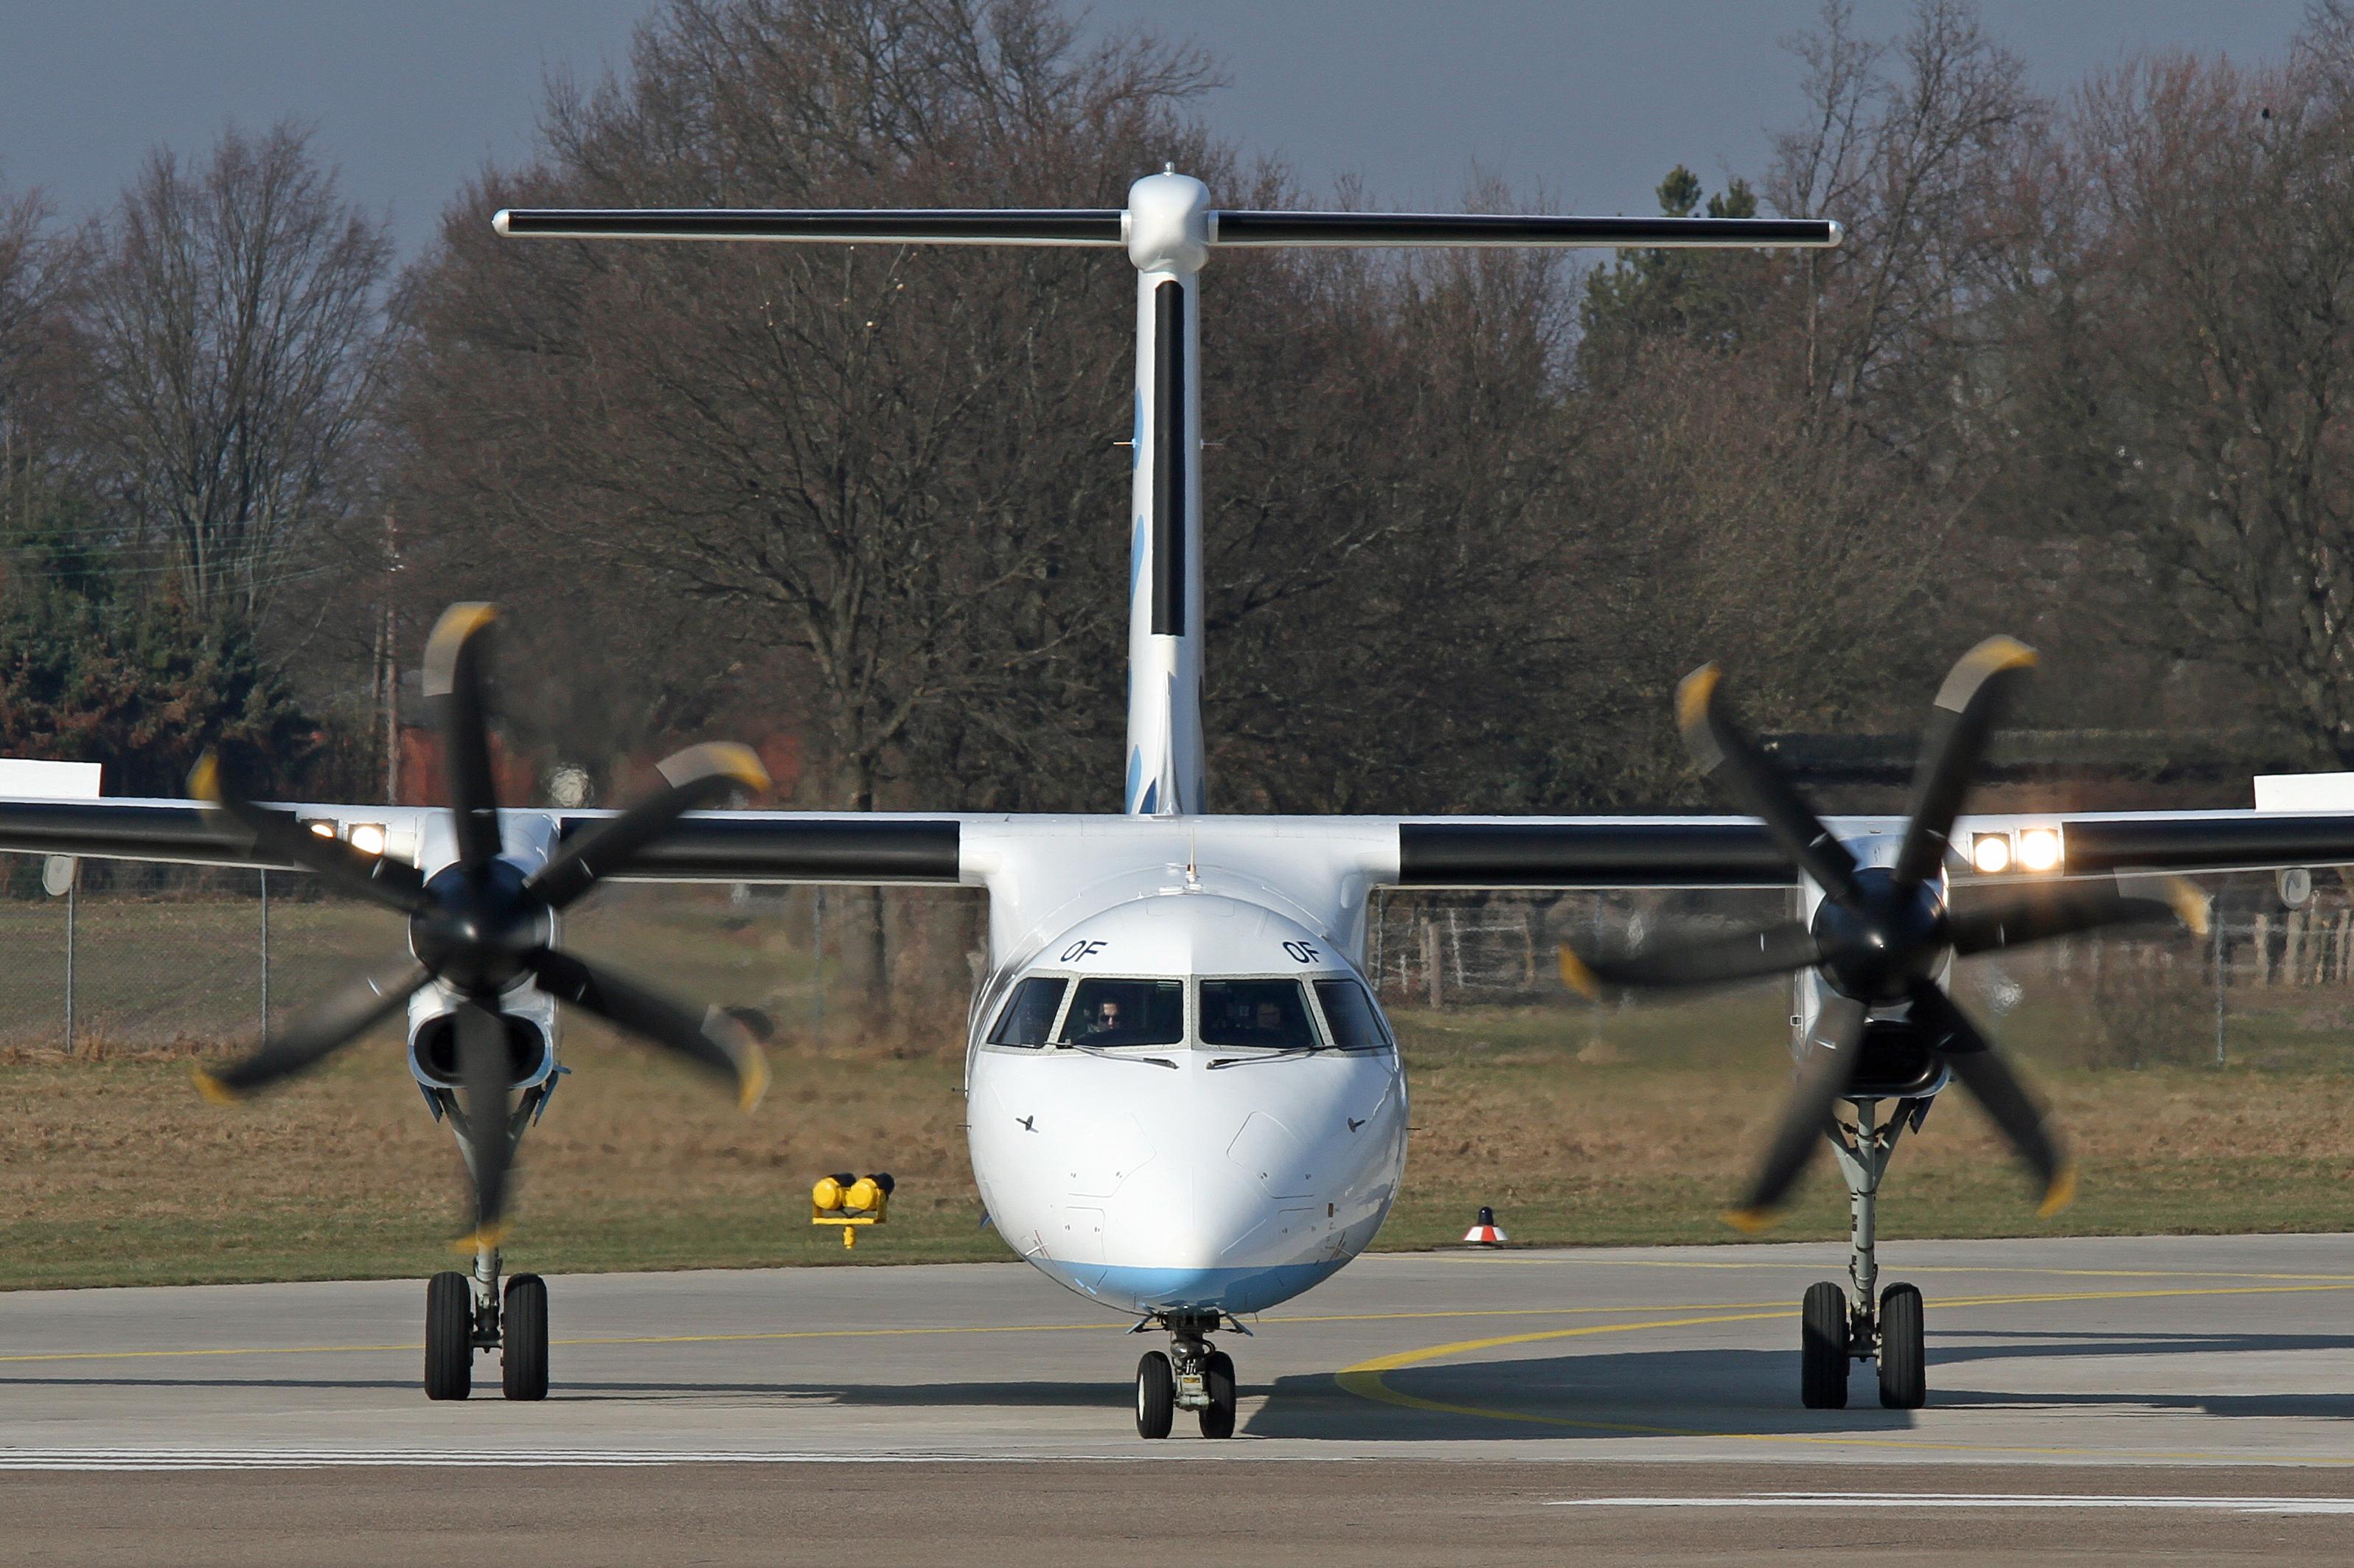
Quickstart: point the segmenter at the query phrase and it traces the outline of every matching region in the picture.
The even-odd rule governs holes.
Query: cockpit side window
[[[1079,980],[1067,1016],[1057,1037],[1059,1043],[1096,1046],[1180,1044],[1185,1037],[1184,985],[1181,980]]]
[[[1201,983],[1201,1040],[1207,1045],[1313,1050],[1320,1044],[1299,983],[1288,980],[1204,980]]]
[[[1389,1044],[1373,1006],[1358,982],[1350,979],[1320,980],[1313,982],[1335,1045],[1345,1051],[1380,1051]]]
[[[1032,977],[1022,980],[989,1037],[990,1044],[1034,1048],[1046,1044],[1068,980],[1061,977]]]

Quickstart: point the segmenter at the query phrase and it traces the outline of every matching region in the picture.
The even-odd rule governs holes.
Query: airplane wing
[[[1768,887],[1796,885],[1798,873],[1755,817],[1404,818],[1394,820],[1396,864],[1371,868],[1379,885],[1426,888]],[[2159,872],[2191,874],[2354,865],[2354,813],[2227,810],[1967,815],[1956,820],[1948,864],[1956,882],[2000,883]],[[1903,832],[1901,817],[1832,816],[1822,821],[1842,842]],[[2001,839],[2003,871],[1982,874],[1972,853],[1981,839]]]
[[[692,813],[635,859],[626,879],[693,882],[808,882],[958,885],[961,877],[960,818],[936,815],[746,811]],[[0,851],[289,871],[292,863],[255,853],[249,836],[220,823],[216,813],[195,800],[150,799],[102,799],[94,800],[0,800]],[[272,804],[315,832],[401,861],[415,862],[423,821],[442,809],[324,803]],[[570,839],[617,813],[599,810],[503,812],[554,820],[559,838]]]

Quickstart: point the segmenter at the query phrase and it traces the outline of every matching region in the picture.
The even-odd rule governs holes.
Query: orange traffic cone
[[[1492,1207],[1483,1206],[1478,1212],[1476,1223],[1465,1234],[1463,1239],[1466,1243],[1493,1245],[1508,1241],[1507,1234],[1495,1224]]]

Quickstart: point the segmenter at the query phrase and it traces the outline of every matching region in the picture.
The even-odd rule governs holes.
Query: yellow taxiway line
[[[1777,1310],[1727,1312],[1626,1323],[1596,1324],[1451,1342],[1368,1359],[1339,1371],[1334,1379],[1344,1391],[1372,1401],[1431,1413],[1572,1430],[1805,1446],[1864,1446],[1971,1454],[2078,1457],[2120,1457],[2191,1461],[2249,1459],[2249,1455],[2071,1446],[2019,1446],[1882,1436],[1872,1433],[1814,1434],[1744,1432],[1605,1421],[1451,1403],[1404,1393],[1384,1382],[1385,1373],[1490,1350],[1605,1334],[1797,1318],[1799,1311],[1785,1308]],[[2327,1276],[2330,1282],[1968,1297],[1942,1300],[1940,1308],[2308,1293],[2354,1289],[2354,1281]],[[2354,1456],[2266,1456],[2264,1461],[2354,1466]]]

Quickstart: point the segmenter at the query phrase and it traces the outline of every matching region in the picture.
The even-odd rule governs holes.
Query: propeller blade
[[[299,1017],[253,1054],[217,1072],[199,1065],[192,1070],[199,1091],[215,1103],[228,1103],[317,1065],[403,1008],[410,996],[431,980],[431,971],[412,960],[394,970],[356,978]]]
[[[369,855],[343,840],[309,832],[290,813],[255,804],[228,783],[214,754],[207,752],[188,775],[191,795],[214,808],[212,814],[249,837],[257,852],[270,859],[288,861],[321,874],[340,890],[412,916],[426,908],[422,874],[416,867],[386,855]]]
[[[728,1076],[737,1084],[740,1107],[748,1112],[764,1094],[769,1078],[762,1051],[739,1022],[716,1007],[700,1019],[666,998],[612,970],[544,947],[524,959],[549,992],[707,1070]]]
[[[460,862],[470,873],[477,872],[502,852],[496,786],[490,749],[484,681],[487,649],[483,634],[495,620],[495,608],[484,603],[454,604],[439,619],[426,646],[422,674],[424,697],[443,745],[445,772]]]
[[[1755,1181],[1738,1207],[1723,1216],[1736,1228],[1753,1234],[1766,1229],[1819,1142],[1838,1100],[1852,1078],[1860,1054],[1867,1015],[1865,1003],[1828,991],[1797,1072],[1797,1083]]]
[[[1916,774],[1905,836],[1893,870],[1898,887],[1914,887],[1935,875],[1947,849],[1954,822],[1982,759],[1993,726],[2036,663],[2035,652],[2012,639],[1998,635],[1979,642],[1956,662],[1936,696]]]
[[[1719,698],[1721,670],[1712,662],[1691,673],[1680,683],[1677,694],[1678,720],[1688,749],[1703,774],[1718,774],[1738,800],[1761,819],[1780,849],[1834,899],[1848,905],[1857,898],[1854,858],[1797,793],[1776,764],[1726,714]]]
[[[1598,999],[1607,991],[1700,987],[1789,971],[1820,961],[1821,948],[1810,930],[1800,923],[1787,922],[1756,930],[1670,943],[1622,955],[1583,958],[1566,944],[1560,948],[1560,968],[1564,982],[1583,995]]]
[[[2019,947],[2055,937],[2111,927],[2179,923],[2201,937],[2208,929],[2208,899],[2197,886],[2179,877],[2149,878],[2158,897],[2131,896],[2100,885],[2060,885],[1977,906],[1957,909],[1948,916],[1948,935],[1956,954],[1963,956]]]
[[[510,1061],[504,1017],[489,1006],[471,999],[461,1003],[456,1016],[457,1043],[463,1097],[462,1114],[477,1200],[477,1219],[474,1232],[452,1244],[461,1253],[498,1245],[504,1233],[503,1215],[514,1143],[509,1129]]]
[[[2074,1168],[2046,1122],[2045,1114],[2029,1090],[1975,1025],[1936,983],[1923,980],[1911,988],[1911,1017],[1965,1087],[1975,1097],[2042,1186],[2038,1215],[2046,1218],[2066,1207],[2075,1195]]]
[[[731,743],[710,743],[683,749],[658,766],[667,784],[573,841],[530,878],[526,885],[554,909],[562,909],[573,902],[600,877],[620,872],[686,812],[716,804],[738,789],[758,794],[770,788],[769,777],[750,748]]]

